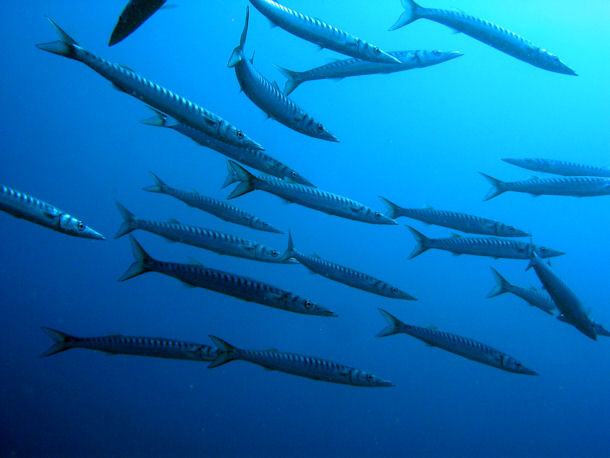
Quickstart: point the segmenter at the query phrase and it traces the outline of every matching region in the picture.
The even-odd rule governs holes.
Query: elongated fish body
[[[225,221],[241,225],[266,232],[277,233],[282,233],[282,232],[259,218],[253,215],[223,201],[202,195],[194,191],[188,191],[182,190],[169,186],[154,174],[151,173],[154,179],[155,185],[144,187],[143,190],[150,192],[165,194],[182,201],[190,206],[207,212]]]
[[[279,67],[277,68],[287,77],[284,92],[287,96],[298,86],[304,82],[316,80],[335,79],[364,75],[385,74],[426,67],[438,64],[454,59],[463,55],[459,52],[444,52],[436,50],[407,50],[390,52],[388,54],[398,59],[401,63],[379,63],[356,58],[335,61],[325,65],[301,72],[294,71]]]
[[[137,98],[145,103],[178,120],[223,141],[239,146],[247,146],[259,149],[264,149],[260,145],[249,138],[240,130],[215,114],[130,70],[124,66],[104,60],[84,49],[53,22],[49,19],[60,35],[61,40],[37,45],[39,49],[73,59],[83,63],[111,82],[118,89]]]
[[[115,239],[135,230],[144,230],[161,236],[169,240],[194,246],[223,254],[259,261],[275,263],[291,263],[290,259],[284,259],[279,251],[266,246],[260,243],[229,234],[200,227],[184,225],[176,221],[163,222],[146,220],[138,218],[121,204],[116,202],[117,207],[124,220],[115,236]]]
[[[109,47],[121,41],[131,34],[159,9],[162,7],[167,0],[130,0],[122,12],[109,40]]]
[[[80,220],[52,205],[22,192],[16,190],[5,185],[0,185],[0,210],[8,213],[14,216],[68,235],[93,239],[105,239],[104,236],[93,229],[87,226]]]
[[[503,161],[516,166],[530,170],[535,171],[565,176],[581,176],[604,177],[610,177],[610,169],[582,164],[572,162],[541,158],[526,158],[522,159],[510,158],[502,158]]]
[[[155,272],[175,278],[190,286],[204,288],[244,300],[296,313],[324,316],[336,316],[334,313],[306,299],[300,297],[292,293],[263,282],[235,274],[215,269],[205,267],[197,263],[184,264],[159,261],[149,256],[130,234],[130,240],[135,261],[118,281],[124,281],[148,272]]]
[[[53,339],[54,344],[40,356],[47,357],[69,349],[78,348],[100,351],[111,354],[119,354],[154,357],[195,361],[214,361],[217,356],[216,348],[206,345],[165,338],[113,335],[94,337],[75,337],[53,329],[42,327],[43,331]]]
[[[240,45],[234,49],[227,66],[234,67],[236,76],[242,90],[253,103],[266,113],[268,117],[273,119],[296,131],[309,136],[329,141],[338,142],[336,138],[311,116],[285,95],[281,91],[277,85],[272,83],[267,79],[254,67],[253,62],[244,56],[244,48],[248,25],[248,11],[245,24],[241,38]]]
[[[366,387],[390,387],[395,385],[388,381],[358,369],[331,361],[309,356],[292,353],[281,352],[276,350],[263,351],[239,349],[217,337],[209,336],[217,347],[218,355],[216,360],[209,364],[209,368],[217,367],[234,360],[241,360],[256,364],[270,370],[275,370],[294,375],[327,382]]]
[[[475,340],[454,334],[433,329],[415,326],[404,323],[383,309],[378,309],[389,325],[379,333],[376,337],[383,337],[400,333],[407,334],[420,340],[431,346],[440,348],[468,359],[482,363],[505,371],[527,375],[539,375],[538,373],[522,365],[518,360],[507,354]]]
[[[429,249],[437,249],[451,252],[457,255],[465,254],[498,258],[529,259],[532,252],[536,252],[541,257],[546,258],[560,256],[566,253],[546,248],[515,240],[489,237],[463,237],[458,235],[448,238],[441,238],[435,239],[427,237],[410,226],[407,226],[412,233],[417,243],[410,256],[410,259],[415,257]]]
[[[594,330],[597,335],[597,336],[601,336],[610,337],[610,331],[607,330],[604,326],[599,323],[592,321],[591,322]],[[563,314],[561,314],[557,316],[558,320],[566,323],[571,324],[566,318]]]
[[[554,72],[571,75],[577,75],[574,71],[561,62],[557,57],[543,48],[537,47],[522,37],[491,22],[456,11],[425,8],[421,7],[412,0],[401,0],[402,5],[405,10],[398,20],[389,30],[395,30],[421,18],[431,20],[447,26],[457,31],[465,34],[518,59],[540,68]]]
[[[496,285],[489,294],[488,299],[506,293],[510,293],[522,299],[530,305],[534,307],[538,308],[548,314],[553,315],[557,314],[557,308],[555,304],[548,294],[535,288],[525,288],[514,285],[509,282],[496,270],[492,267],[490,267],[496,280]]]
[[[507,237],[518,237],[529,236],[530,234],[516,228],[497,221],[464,213],[455,212],[435,209],[430,207],[424,208],[408,208],[402,207],[381,196],[380,197],[388,207],[388,217],[394,219],[402,216],[418,220],[428,224],[450,228],[469,233],[498,236]]]
[[[258,149],[237,146],[224,142],[201,131],[193,128],[186,124],[181,123],[174,119],[154,110],[156,115],[141,122],[147,125],[169,128],[190,138],[200,145],[216,151],[243,164],[247,165],[267,174],[281,178],[285,178],[304,185],[310,186],[314,186],[311,182],[284,164]]]
[[[262,176],[256,177],[234,162],[228,160],[228,175],[223,187],[239,181],[239,185],[229,194],[228,199],[232,199],[254,190],[262,190],[278,196],[290,202],[295,203],[330,214],[354,220],[375,224],[396,225],[393,220],[359,202],[315,188],[289,182],[272,177]]]
[[[558,310],[565,316],[566,320],[584,334],[594,340],[596,340],[596,333],[592,323],[578,298],[574,293],[540,258],[536,253],[533,252],[528,269],[533,267],[538,277],[555,304]]]
[[[326,260],[316,255],[311,256],[301,253],[294,248],[293,241],[289,233],[288,246],[281,259],[286,259],[293,258],[312,272],[349,286],[383,296],[396,299],[413,300],[418,300],[405,292],[383,281],[361,272]]]
[[[555,178],[534,178],[526,180],[510,182],[505,182],[497,179],[485,174],[481,173],[490,183],[492,187],[488,193],[484,200],[489,200],[507,191],[526,193],[534,196],[547,195],[582,197],[610,195],[610,179],[595,177],[577,177]]]
[[[398,59],[375,46],[319,20],[302,14],[286,7],[272,0],[250,0],[250,3],[273,23],[290,33],[318,45],[323,48],[327,48],[346,55],[370,61],[378,62],[399,63]]]

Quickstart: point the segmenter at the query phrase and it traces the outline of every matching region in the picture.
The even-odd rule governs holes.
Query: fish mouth
[[[401,64],[403,63],[401,60],[394,56],[382,50],[378,56],[376,56],[375,60],[381,63],[397,64]]]
[[[520,372],[521,373],[525,375],[539,376],[541,375],[537,372],[531,369],[525,367],[524,366]]]
[[[256,150],[262,151],[266,149],[262,146],[262,145],[255,141],[247,137],[243,139],[243,143],[247,146]]]
[[[556,72],[572,76],[578,76],[578,74],[573,70],[566,65],[565,64],[561,64],[560,69],[556,70]]]
[[[460,57],[464,55],[462,52],[456,51],[452,51],[450,52],[446,52],[445,55],[446,58],[445,61],[452,60],[456,58]]]
[[[397,386],[393,383],[391,381],[382,379],[378,379],[376,382],[375,386],[380,387],[394,387]]]
[[[401,292],[399,298],[405,300],[418,301],[418,299],[411,295],[405,292]]]
[[[87,227],[80,235],[83,237],[91,239],[101,240],[105,240],[107,238],[100,233],[91,228]]]

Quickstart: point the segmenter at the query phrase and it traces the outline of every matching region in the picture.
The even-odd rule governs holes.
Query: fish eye
[[[391,292],[396,293],[398,292],[398,289],[395,287],[391,287]]]
[[[311,309],[313,305],[312,301],[306,300],[304,302],[304,307],[307,309]]]
[[[236,136],[239,138],[243,138],[244,136],[243,132],[239,130],[236,131]]]
[[[279,251],[277,250],[272,250],[271,253],[272,257],[273,255],[274,257],[279,255]]]
[[[324,128],[322,124],[317,124],[317,127],[318,131],[322,132],[323,130],[324,132]]]
[[[371,374],[367,374],[366,377],[367,381],[372,381],[373,378]]]
[[[380,212],[376,211],[375,210],[374,215],[375,217],[380,218],[382,216]]]
[[[84,230],[86,226],[81,222],[79,221],[76,226],[79,231],[83,231]]]
[[[441,54],[441,51],[437,50],[435,50],[434,49],[433,54],[437,56]]]

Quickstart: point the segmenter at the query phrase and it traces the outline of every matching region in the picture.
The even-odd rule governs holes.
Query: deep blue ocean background
[[[532,232],[537,243],[568,252],[552,266],[580,297],[595,319],[610,328],[608,197],[578,199],[507,194],[483,203],[488,187],[478,170],[506,180],[526,178],[530,173],[499,161],[503,157],[547,157],[609,167],[610,119],[610,7],[606,0],[489,2],[485,0],[429,0],[423,6],[460,9],[503,26],[552,51],[580,75],[573,77],[543,71],[430,21],[421,20],[394,32],[386,31],[402,11],[399,0],[361,1],[285,0],[287,6],[324,20],[388,50],[420,49],[460,50],[465,56],[435,67],[388,75],[304,83],[291,97],[342,140],[337,144],[309,138],[268,119],[240,90],[233,70],[225,66],[242,30],[246,1],[176,1],[177,8],[159,11],[128,39],[109,49],[106,43],[126,0],[99,1],[5,1],[0,19],[1,182],[52,203],[77,216],[109,238],[105,242],[73,238],[4,214],[0,215],[1,249],[0,456],[39,456],[609,456],[610,338],[594,341],[510,295],[486,299],[494,283],[489,267],[493,265],[515,284],[540,286],[533,272],[524,271],[527,262],[460,256],[434,250],[407,261],[414,244],[406,222],[432,236],[449,235],[451,231],[404,219],[396,227],[371,225],[329,216],[256,191],[232,202],[292,234],[297,248],[381,277],[419,298],[418,303],[386,299],[311,275],[300,265],[272,265],[218,255],[137,231],[136,238],[157,259],[185,262],[191,256],[210,266],[254,277],[308,297],[340,314],[336,319],[291,314],[197,288],[184,288],[177,280],[152,273],[120,284],[117,279],[133,261],[127,238],[112,240],[121,220],[112,200],[116,199],[141,218],[179,221],[234,233],[283,249],[287,238],[226,223],[171,198],[142,191],[154,172],[171,185],[224,199],[229,191],[220,189],[226,174],[225,157],[171,131],[138,123],[152,114],[141,102],[118,91],[85,65],[40,51],[33,45],[57,39],[44,15],[50,16],[88,50],[126,66],[223,116],[322,189],[348,196],[381,210],[380,194],[405,206],[433,206],[497,219]],[[337,360],[394,381],[396,388],[370,389],[316,382],[237,361],[209,371],[203,363],[119,356],[75,349],[44,360],[37,356],[52,343],[39,327],[48,326],[81,336],[113,334],[159,336],[208,343],[212,333],[241,348],[274,348]],[[409,324],[428,325],[476,339],[509,353],[542,375],[535,378],[507,373],[428,346],[408,336],[374,337],[386,325],[376,308],[383,307]],[[246,53],[256,52],[255,66],[269,78],[285,84],[274,64],[302,71],[343,57],[274,28],[252,7]]]

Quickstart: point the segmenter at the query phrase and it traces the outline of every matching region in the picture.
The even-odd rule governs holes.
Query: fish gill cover
[[[542,0],[512,4],[474,0],[383,1],[187,2],[134,1],[78,2],[36,0],[3,4],[0,49],[3,153],[0,157],[2,332],[0,336],[0,456],[607,456],[610,300],[607,288],[610,220],[607,179],[570,179],[571,175],[600,173],[608,167],[610,100],[608,59],[610,7],[602,0],[577,3]],[[297,87],[288,97],[306,112],[294,111],[296,125],[320,119],[340,143],[309,137],[266,117],[286,108],[280,93]],[[243,31],[247,5],[251,12],[243,56],[264,79],[249,81],[249,93],[264,94],[256,106],[226,64]],[[146,219],[147,227],[132,233],[159,270],[118,283],[127,266],[152,267],[128,236],[112,239],[128,216]],[[448,239],[447,247],[464,246],[482,257],[433,249],[409,261],[416,242],[407,224],[429,239]],[[528,187],[483,202],[492,185],[479,172],[507,183],[528,182]],[[543,261],[542,281],[529,266],[533,244],[566,254]],[[289,256],[289,233],[298,251],[321,265],[315,276]],[[225,188],[228,158],[261,181],[243,175]],[[488,238],[509,237],[519,259],[496,258],[503,243]],[[378,293],[389,286],[419,299],[405,302]],[[527,170],[502,161],[539,159]],[[410,216],[390,207],[388,201],[403,209],[418,209]],[[109,38],[119,22],[122,41]],[[260,262],[270,255],[286,262]],[[46,16],[65,32],[59,35]]]

